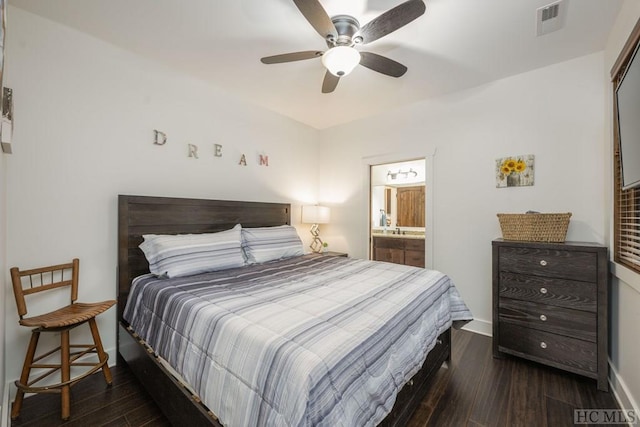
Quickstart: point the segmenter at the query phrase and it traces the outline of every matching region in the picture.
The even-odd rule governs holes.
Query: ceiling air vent
[[[536,35],[541,36],[560,29],[564,24],[566,12],[566,4],[567,0],[561,0],[556,2],[555,2],[537,9],[536,18]]]

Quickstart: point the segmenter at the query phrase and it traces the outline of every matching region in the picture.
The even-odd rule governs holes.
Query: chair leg
[[[20,379],[20,384],[27,385],[29,380],[29,377],[39,338],[40,332],[35,329],[32,333],[25,359]],[[18,388],[16,396],[12,406],[11,417],[12,419],[16,419],[19,415],[24,397],[24,391]]]
[[[99,332],[97,326],[95,318],[93,318],[88,321],[90,327],[94,342],[100,362],[104,362],[104,365],[102,367],[102,371],[107,385],[112,385],[112,378],[111,374],[110,369],[107,362],[108,357],[103,348]]]
[[[70,378],[70,349],[69,330],[63,330],[61,333],[61,383],[69,382]],[[61,418],[67,421],[70,417],[70,385],[68,384],[61,387]]]

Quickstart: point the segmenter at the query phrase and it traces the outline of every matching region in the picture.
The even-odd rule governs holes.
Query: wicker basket
[[[515,214],[501,214],[497,214],[500,224],[504,240],[513,240],[539,242],[564,242],[572,213],[537,213]]]

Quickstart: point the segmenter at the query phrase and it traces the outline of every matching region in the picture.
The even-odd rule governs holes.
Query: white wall
[[[490,333],[491,311],[491,240],[501,235],[496,212],[573,212],[567,239],[605,243],[604,158],[605,153],[603,107],[605,90],[602,83],[603,54],[594,54],[495,82],[481,87],[420,103],[376,117],[355,122],[323,132],[321,168],[335,170],[320,182],[320,198],[342,204],[334,210],[339,221],[326,227],[325,238],[330,241],[333,235],[345,237],[344,250],[356,256],[367,257],[367,234],[360,224],[367,224],[368,201],[361,191],[367,184],[362,165],[372,156],[394,153],[398,160],[436,151],[434,158],[434,184],[430,190],[434,198],[434,229],[426,232],[434,237],[433,267],[451,276],[477,319],[471,327],[479,332]],[[495,182],[495,158],[520,154],[535,154],[535,186],[497,189]]]
[[[640,413],[640,343],[637,326],[640,322],[640,275],[612,262],[613,277],[611,291],[611,336],[610,361],[613,373],[613,388],[625,408],[635,408],[636,413]],[[606,158],[607,200],[609,223],[610,247],[613,248],[612,226],[612,205],[613,123],[612,117],[613,105],[613,91],[610,79],[610,72],[616,59],[640,16],[640,3],[636,0],[626,0],[614,25],[605,50],[604,77],[604,84],[606,88],[606,98],[604,115],[606,119],[607,154]]]
[[[7,264],[27,268],[64,262],[74,257],[80,257],[80,300],[98,300],[116,298],[116,258],[117,194],[129,194],[284,202],[293,202],[292,218],[295,223],[300,221],[299,204],[317,202],[317,177],[318,131],[266,110],[251,107],[211,87],[90,37],[10,6],[7,36],[5,83],[14,90],[14,154],[6,157],[7,189]],[[6,271],[0,271],[5,279],[6,381],[18,378],[30,331],[18,326],[15,306]],[[104,343],[115,363],[116,310],[112,309],[98,319]],[[153,145],[153,128],[168,133],[168,143],[164,146]],[[199,145],[199,160],[187,157],[187,142]],[[257,166],[258,153],[269,155],[269,167]],[[213,143],[223,144],[223,157],[213,157]],[[246,155],[247,166],[238,165],[241,153]]]

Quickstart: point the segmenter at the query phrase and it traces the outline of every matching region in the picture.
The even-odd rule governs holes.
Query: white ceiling
[[[402,105],[480,85],[512,75],[602,50],[623,0],[567,0],[566,23],[561,30],[539,37],[535,35],[536,9],[549,4],[553,0],[425,0],[427,9],[424,15],[399,30],[359,49],[384,55],[408,66],[408,72],[398,79],[379,74],[361,66],[341,79],[335,92],[323,95],[320,90],[325,71],[319,59],[271,65],[262,64],[259,59],[264,56],[306,50],[325,50],[326,44],[301,14],[292,0],[9,0],[9,4],[61,23],[195,76],[247,100],[319,129],[377,114]],[[356,17],[363,25],[386,10],[400,4],[403,0],[320,0],[329,15],[348,14]]]

